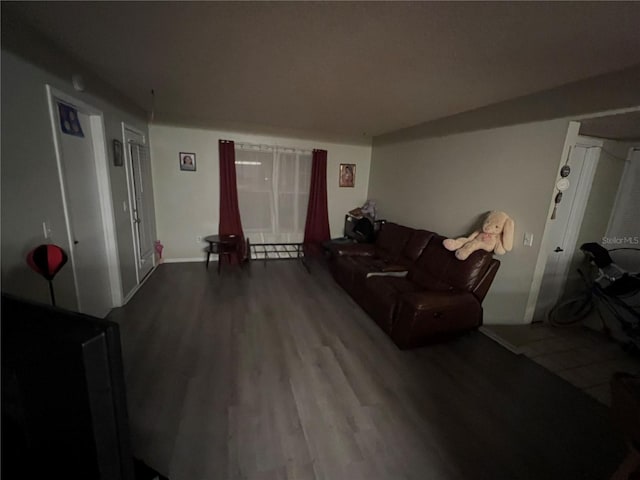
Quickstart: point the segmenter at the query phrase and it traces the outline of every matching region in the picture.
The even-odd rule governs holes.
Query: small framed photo
[[[180,170],[187,171],[196,171],[196,153],[180,152],[179,154],[179,158]]]
[[[339,187],[355,187],[355,176],[356,164],[340,164]]]
[[[119,140],[115,139],[114,138],[113,143],[114,166],[123,166],[123,155],[124,157],[123,148],[123,144]]]

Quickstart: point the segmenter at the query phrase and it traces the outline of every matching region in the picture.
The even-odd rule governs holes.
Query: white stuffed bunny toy
[[[487,216],[484,222],[481,230],[477,230],[467,237],[462,237],[455,239],[445,239],[443,242],[444,247],[451,251],[455,251],[455,256],[460,260],[464,260],[468,258],[471,253],[477,250],[483,250],[501,255],[511,250],[513,246],[514,230],[514,222],[506,213],[498,211],[491,211]]]

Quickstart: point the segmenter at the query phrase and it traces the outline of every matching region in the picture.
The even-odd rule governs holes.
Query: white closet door
[[[84,133],[82,137],[63,133],[58,126],[55,132],[59,140],[62,174],[69,225],[71,262],[74,272],[79,312],[103,318],[108,314],[113,305],[109,273],[109,265],[100,198],[96,165],[96,157],[93,146],[95,133],[92,127],[89,115],[78,109],[77,117]]]
[[[150,161],[147,148],[132,141],[129,145],[131,162],[134,196],[133,214],[134,230],[137,248],[138,275],[140,281],[150,272],[154,264],[153,209],[153,202],[151,182],[151,172]]]

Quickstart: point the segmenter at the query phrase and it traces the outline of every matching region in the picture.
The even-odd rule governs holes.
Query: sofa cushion
[[[404,264],[396,262],[389,262],[379,258],[364,257],[351,257],[349,267],[352,272],[354,281],[363,282],[365,281],[369,273],[378,272],[391,272],[406,271],[410,268],[409,264]]]
[[[391,222],[387,222],[382,227],[376,240],[376,255],[386,260],[391,262],[395,261],[399,258],[402,251],[414,230],[408,227],[402,226]]]
[[[420,256],[432,237],[437,234],[424,230],[414,230],[411,234],[400,255],[399,263],[407,265],[413,264]]]
[[[366,285],[371,295],[383,297],[395,296],[400,293],[413,292],[421,290],[421,288],[413,282],[401,277],[385,276],[376,276],[367,278]]]
[[[410,270],[407,278],[417,283],[426,289],[434,291],[451,291],[455,290],[472,291],[490,265],[492,258],[492,254],[484,251],[475,251],[464,261],[458,260],[453,252],[446,250],[442,244],[445,237],[434,235],[418,260]]]

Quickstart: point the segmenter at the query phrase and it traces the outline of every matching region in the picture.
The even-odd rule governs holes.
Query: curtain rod
[[[236,147],[237,146],[244,149],[263,150],[274,151],[272,150],[296,153],[312,154],[312,150],[302,149],[290,147],[286,147],[277,145],[257,144],[254,144],[242,142],[234,142]]]

